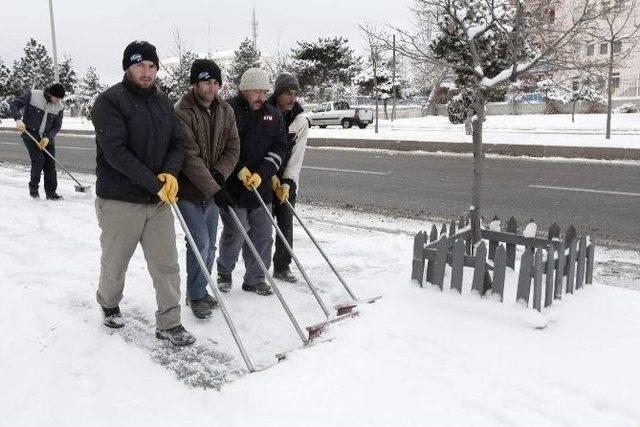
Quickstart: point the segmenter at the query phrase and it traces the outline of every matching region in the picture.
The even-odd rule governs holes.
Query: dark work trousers
[[[31,161],[31,175],[29,185],[30,188],[38,189],[42,172],[44,171],[44,185],[45,193],[48,195],[55,194],[57,187],[57,181],[55,161],[45,154],[44,151],[39,149],[34,141],[27,136],[23,134],[23,141],[29,153]],[[51,155],[55,157],[55,146],[53,141],[51,141],[46,148]]]
[[[293,214],[290,208],[284,202],[282,205],[274,192],[273,197],[272,211],[278,225],[290,246],[293,248]],[[282,271],[287,269],[291,263],[292,259],[291,255],[278,235],[276,233],[275,250],[273,258],[274,271]],[[290,196],[289,201],[293,207],[295,207],[296,197],[296,192],[292,190]]]

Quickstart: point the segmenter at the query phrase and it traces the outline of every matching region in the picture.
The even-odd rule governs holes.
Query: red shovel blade
[[[350,313],[344,314],[328,319],[325,321],[312,326],[306,328],[309,334],[309,341],[312,341],[322,335],[328,325],[350,318],[355,317],[359,315],[359,311],[351,311]]]

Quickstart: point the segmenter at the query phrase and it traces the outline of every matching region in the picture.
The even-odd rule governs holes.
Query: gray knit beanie
[[[238,87],[240,91],[249,90],[262,90],[269,91],[271,88],[271,86],[268,75],[265,71],[259,68],[253,67],[246,70],[241,77],[240,83]]]
[[[300,91],[300,86],[298,81],[296,77],[287,73],[283,73],[278,76],[274,84],[274,91],[273,96],[277,97],[281,94],[290,90]]]

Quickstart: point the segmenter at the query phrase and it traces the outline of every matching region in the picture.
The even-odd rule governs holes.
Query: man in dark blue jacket
[[[57,187],[57,181],[55,161],[44,153],[43,149],[47,149],[51,155],[55,157],[55,138],[62,125],[64,105],[61,100],[65,95],[65,90],[63,84],[55,83],[43,90],[28,90],[10,102],[10,109],[13,117],[16,122],[16,129],[22,133],[23,141],[29,153],[31,161],[31,175],[29,185],[30,197],[39,198],[38,188],[42,172],[44,171],[44,186],[47,200],[58,200],[63,197],[56,193]],[[37,143],[27,135],[26,131],[40,142]]]
[[[259,68],[250,68],[242,75],[239,87],[240,93],[228,101],[234,110],[240,141],[240,159],[234,171],[227,182],[228,190],[235,203],[235,211],[260,255],[263,262],[268,269],[271,262],[271,250],[273,242],[273,228],[269,218],[269,212],[262,207],[254,192],[258,192],[266,204],[270,204],[272,200],[271,179],[281,167],[286,148],[286,132],[282,116],[278,109],[266,103],[267,94],[271,87],[267,73]],[[229,293],[232,283],[231,274],[242,248],[245,272],[242,290],[269,296],[272,292],[256,259],[244,243],[242,234],[228,212],[220,211],[223,229],[219,245],[219,256],[217,260],[218,278],[218,285],[221,291]]]
[[[177,176],[184,159],[185,134],[168,97],[156,88],[155,84],[159,63],[155,47],[148,42],[137,41],[129,44],[124,51],[122,64],[125,74],[123,81],[109,88],[98,97],[92,109],[92,120],[95,128],[97,149],[96,213],[101,231],[100,241],[102,250],[100,276],[97,299],[104,312],[104,325],[113,328],[123,327],[124,323],[119,307],[123,294],[125,275],[130,260],[138,244],[142,247],[155,290],[158,309],[156,313],[156,338],[170,340],[173,345],[189,345],[195,341],[193,335],[186,331],[180,322],[180,280],[173,215],[169,204],[175,203],[178,190]]]

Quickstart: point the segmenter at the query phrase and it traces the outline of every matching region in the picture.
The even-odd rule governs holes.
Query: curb
[[[640,161],[640,149],[632,148],[600,147],[568,146],[552,146],[484,143],[483,148],[485,154],[496,154],[506,156],[551,157],[612,160],[627,160]],[[451,153],[473,153],[472,143],[425,141],[386,140],[366,139],[320,138],[309,137],[307,144],[314,147],[329,147],[375,149],[398,151],[446,152]],[[79,135],[94,136],[94,130],[61,130],[58,135]],[[14,131],[14,127],[6,127],[0,126],[0,131]]]

